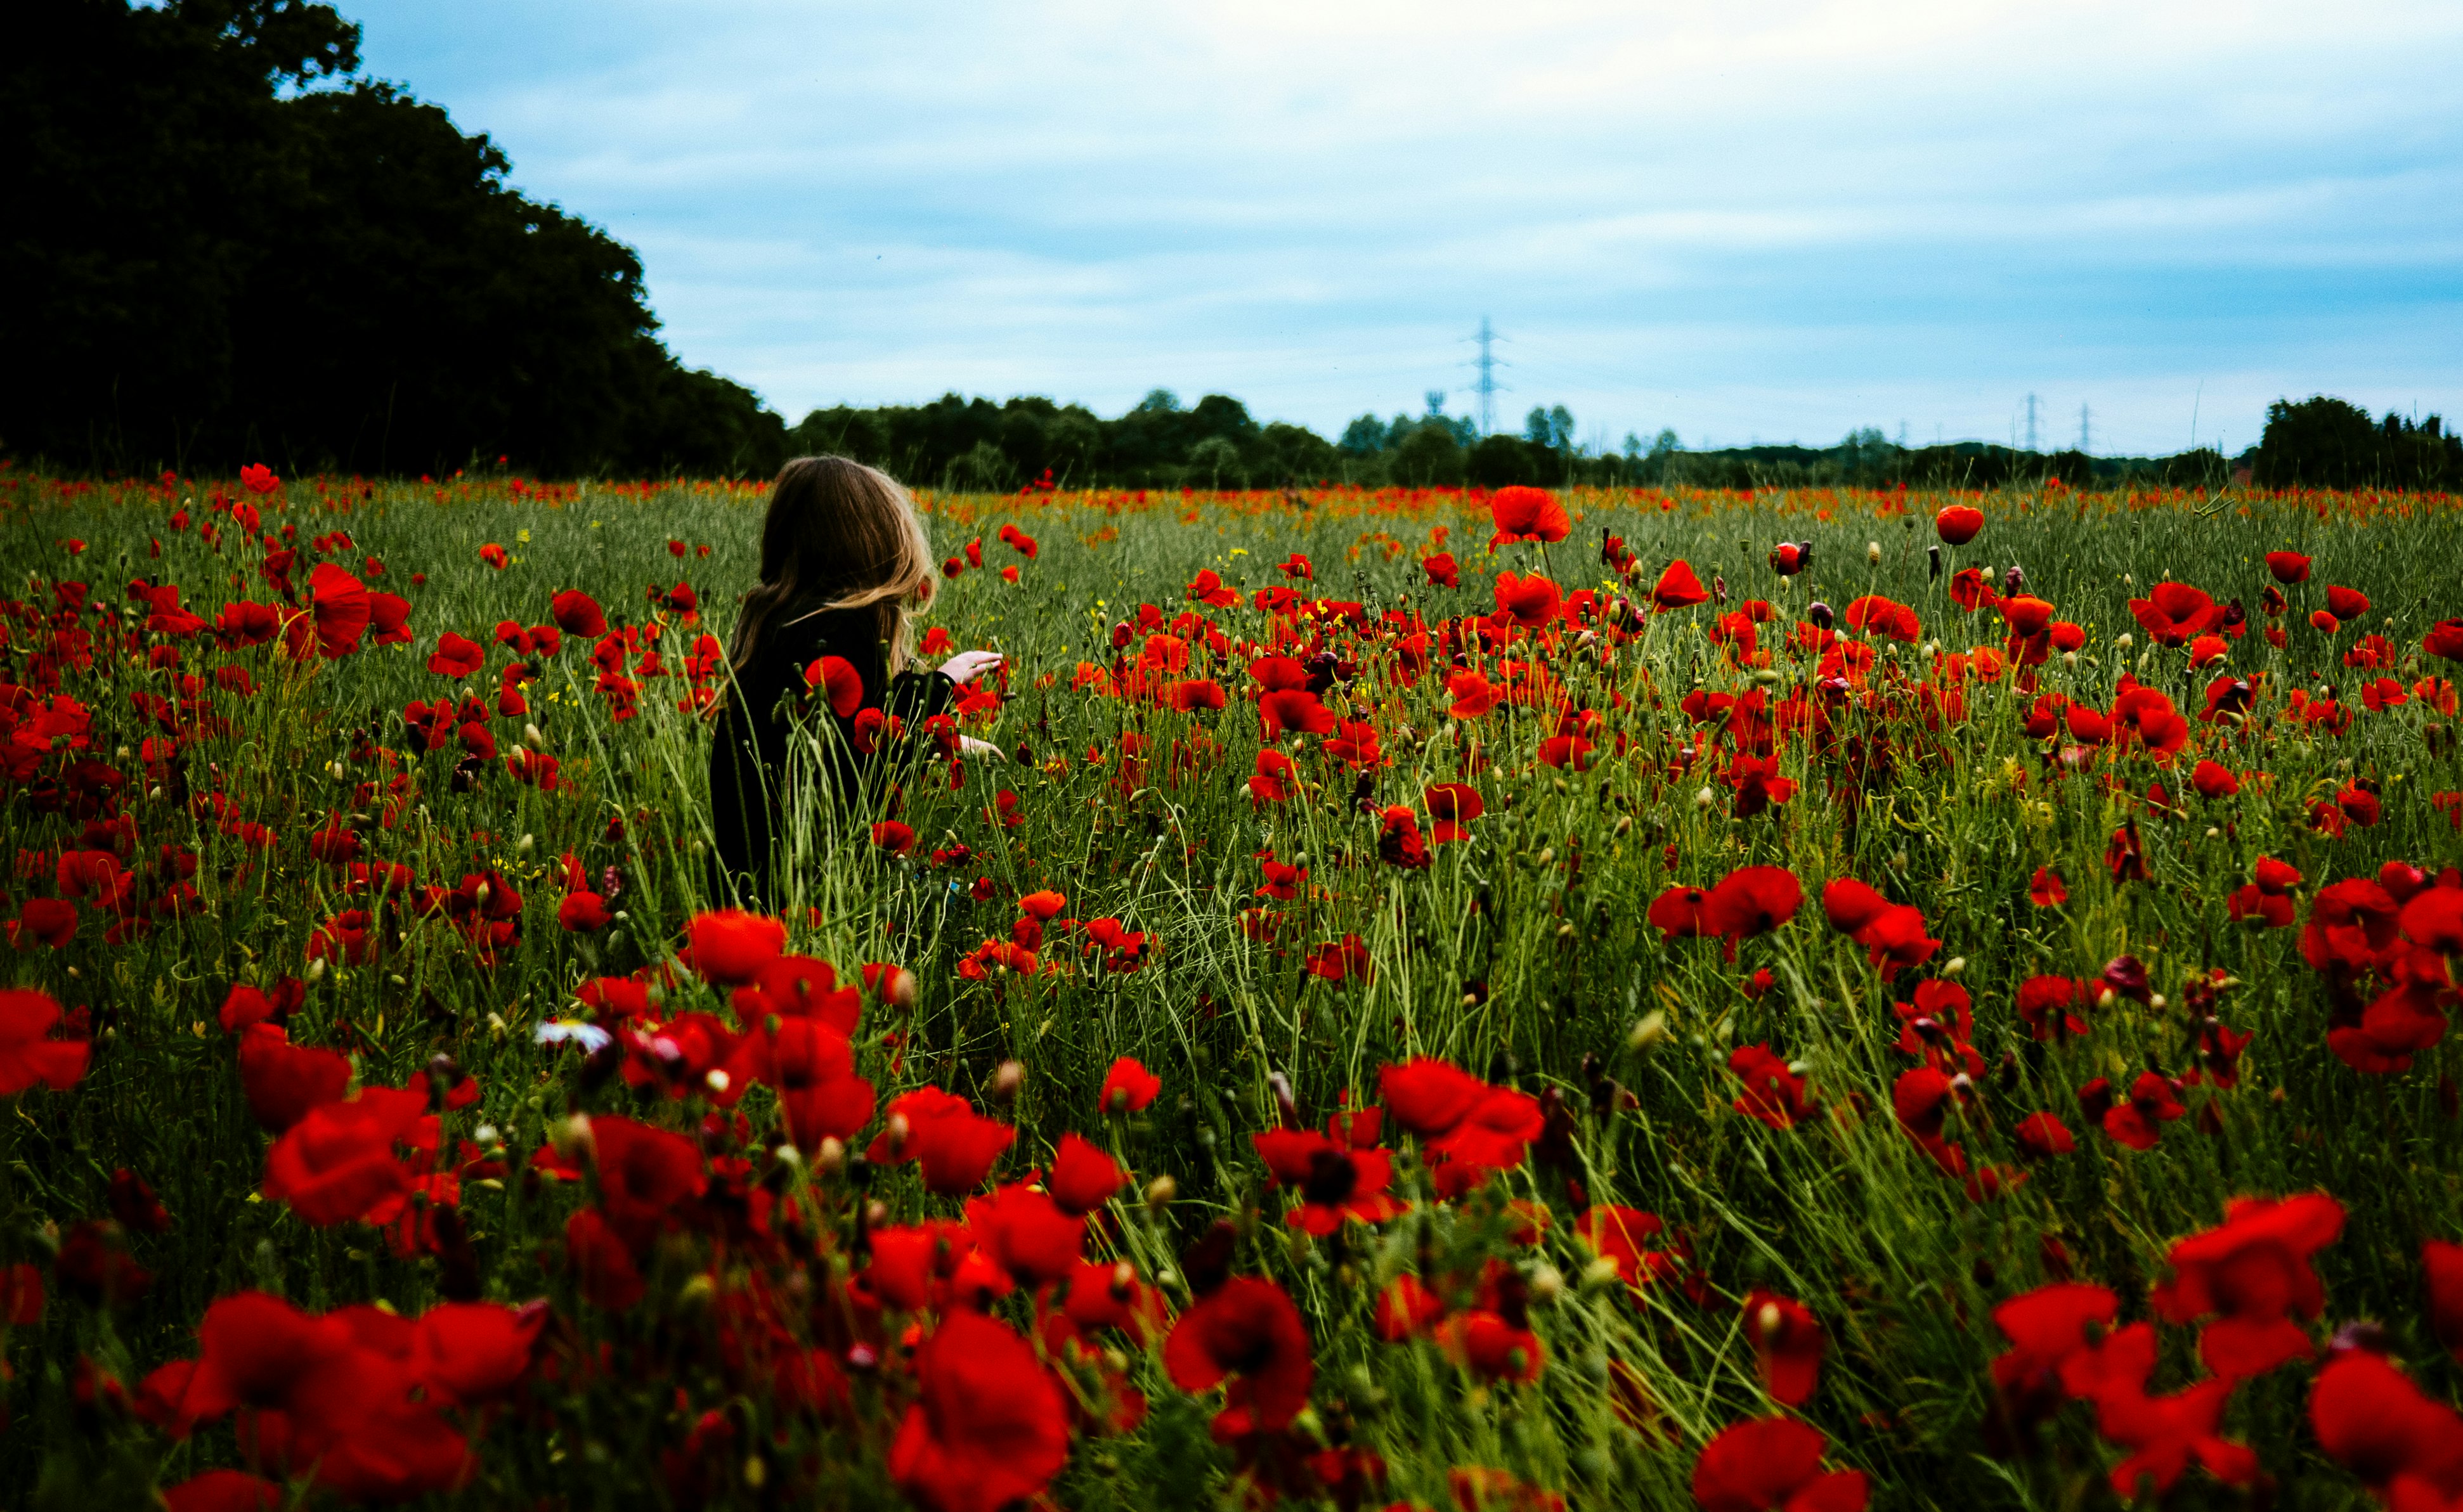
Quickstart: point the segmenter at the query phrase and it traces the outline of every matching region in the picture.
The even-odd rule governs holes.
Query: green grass
[[[852,970],[888,960],[916,973],[910,1019],[868,1008],[857,1053],[883,1102],[936,1085],[982,1103],[1014,1060],[1006,1178],[1042,1161],[1062,1132],[1111,1143],[1141,1179],[1168,1175],[1176,1201],[1119,1204],[1100,1248],[1161,1273],[1217,1217],[1238,1230],[1236,1271],[1280,1282],[1307,1319],[1317,1359],[1312,1443],[1349,1441],[1382,1455],[1391,1474],[1374,1503],[1449,1504],[1449,1471],[1487,1465],[1595,1507],[1687,1504],[1701,1442],[1735,1419],[1776,1412],[1736,1302],[1757,1286],[1805,1303],[1828,1335],[1820,1386],[1800,1414],[1866,1473],[1876,1506],[2106,1504],[2124,1452],[2079,1402],[2035,1436],[2033,1453],[1985,1452],[1998,1302],[2049,1280],[2049,1238],[2138,1320],[2178,1238],[2215,1224],[2227,1198],[2326,1190],[2345,1203],[2342,1238],[2321,1254],[2320,1344],[2343,1323],[2388,1329],[2395,1353],[2432,1396],[2452,1400],[2458,1372],[2424,1312],[2421,1243],[2463,1237],[2453,1049],[2435,1046],[2405,1074],[2359,1075],[2326,1050],[2327,1004],[2298,931],[2230,920],[2225,902],[2259,855],[2283,858],[2316,888],[2404,858],[2434,875],[2463,849],[2430,794],[2461,788],[2450,719],[2415,699],[2365,712],[2343,662],[2359,631],[2383,632],[2410,684],[2453,669],[2420,656],[2425,631],[2460,611],[2463,524],[2450,500],[2030,495],[1980,500],[1990,521],[1948,566],[2019,565],[2087,640],[2038,670],[2039,690],[2107,707],[2125,671],[2196,713],[2209,675],[2147,642],[2126,601],[2169,574],[2248,607],[2230,667],[2263,677],[2256,719],[2237,736],[2195,721],[2181,756],[2103,755],[2064,773],[2020,727],[2031,697],[1967,684],[1965,718],[1930,728],[1909,713],[1924,646],[1885,649],[1870,685],[1892,702],[1842,715],[1842,732],[1889,741],[1858,804],[1802,737],[1781,745],[1792,800],[1746,820],[1678,701],[1758,684],[1706,637],[1715,608],[1652,616],[1628,638],[1570,634],[1546,654],[1576,702],[1603,711],[1587,771],[1537,763],[1542,712],[1447,718],[1443,655],[1410,686],[1338,632],[1335,647],[1363,663],[1346,702],[1382,730],[1374,802],[1416,806],[1428,782],[1469,781],[1488,811],[1424,872],[1381,862],[1336,761],[1294,748],[1307,789],[1282,806],[1251,802],[1258,746],[1244,657],[1193,663],[1233,695],[1220,713],[1183,714],[1071,689],[1079,661],[1112,665],[1111,627],[1211,568],[1245,594],[1292,551],[1316,563],[1311,594],[1436,621],[1491,611],[1493,571],[1612,591],[1597,540],[1613,530],[1644,563],[1636,594],[1681,555],[1735,599],[1769,598],[1776,698],[1805,686],[1812,663],[1779,643],[1811,599],[1911,604],[1946,652],[1999,644],[1997,616],[1962,614],[1926,570],[1940,498],[1851,494],[1580,495],[1571,538],[1490,556],[1485,506],[1449,494],[952,498],[932,502],[940,552],[980,536],[987,566],[944,587],[926,624],[1010,653],[1013,697],[983,733],[1014,760],[909,784],[900,815],[919,836],[905,859],[822,810],[802,816],[784,910],[796,948]],[[226,654],[190,640],[178,672],[251,668],[260,690],[210,693],[228,725],[183,753],[192,790],[215,788],[279,840],[265,852],[149,790],[131,693],[165,691],[142,639],[63,676],[92,715],[95,757],[129,772],[138,855],[194,851],[202,907],[106,944],[83,907],[76,939],[0,960],[0,973],[86,1011],[92,1069],[73,1091],[14,1097],[0,1136],[0,1260],[37,1263],[75,1221],[105,1217],[113,1171],[148,1179],[176,1226],[125,1241],[154,1279],[143,1297],[116,1309],[64,1295],[8,1338],[12,1425],[0,1456],[12,1504],[140,1501],[156,1479],[239,1461],[229,1426],[179,1442],[71,1389],[81,1358],[135,1390],[193,1330],[213,1298],[260,1286],[313,1310],[376,1300],[414,1316],[440,1297],[435,1259],[400,1260],[363,1224],[316,1229],[257,1196],[266,1141],[214,1017],[231,983],[309,976],[309,931],[346,905],[306,848],[328,815],[361,816],[371,854],[447,886],[499,871],[526,900],[519,939],[490,966],[439,919],[389,922],[380,961],[310,982],[292,1040],[355,1056],[360,1085],[399,1087],[442,1052],[480,1080],[448,1137],[500,1131],[512,1170],[462,1203],[490,1298],[555,1305],[545,1355],[566,1362],[479,1438],[480,1474],[453,1504],[607,1505],[896,1501],[883,1466],[904,1389],[885,1372],[844,1419],[818,1423],[745,1393],[718,1360],[702,1271],[744,1266],[687,1234],[661,1248],[641,1307],[614,1316],[578,1301],[559,1239],[580,1191],[524,1178],[521,1163],[570,1108],[691,1127],[691,1104],[586,1082],[579,1054],[532,1043],[583,978],[656,964],[702,897],[705,741],[680,678],[645,680],[638,718],[612,723],[572,638],[531,685],[528,716],[491,722],[510,750],[527,720],[562,761],[567,791],[508,778],[501,762],[456,792],[445,753],[406,754],[401,709],[458,685],[425,669],[438,634],[545,620],[567,587],[644,617],[644,591],[687,578],[721,635],[752,576],[759,491],[679,486],[518,498],[501,486],[290,485],[305,583],[310,537],[337,527],[404,594],[416,641],[294,667],[274,646]],[[1281,1222],[1249,1137],[1278,1121],[1276,1083],[1306,1123],[1376,1099],[1380,1067],[1417,1054],[1556,1095],[1566,1136],[1485,1190],[1442,1204],[1398,1155],[1413,1211],[1311,1243]],[[125,585],[177,582],[207,618],[227,598],[272,596],[227,526],[226,551],[169,528],[211,485],[79,491],[19,479],[0,524],[31,605],[71,578],[125,614]],[[1950,1130],[1973,1161],[2015,1164],[2010,1128],[2039,1110],[2079,1137],[2012,1192],[1972,1202],[1891,1118],[1892,1003],[1962,961],[1981,1101]],[[1239,1496],[1234,1455],[1208,1436],[1215,1402],[1179,1393],[1159,1351],[1125,1350],[1149,1412],[1135,1434],[1080,1437],[1054,1492],[1065,1505],[1216,1505]],[[1369,1327],[1377,1289],[1399,1271],[1495,1258],[1518,1270],[1549,1363],[1528,1386],[1473,1381],[1429,1343],[1384,1344]],[[2184,1093],[2189,1114],[2140,1154],[2084,1118],[2073,1094],[2191,1063],[2182,985],[2194,972],[2230,973],[2220,1016],[2253,1036],[2238,1087]],[[2259,1451],[2277,1505],[2335,1507],[2364,1496],[2314,1443],[2303,1414],[2311,1367],[2287,1366],[2242,1387],[2224,1431]],[[1067,912],[1148,935],[1146,964],[971,981],[957,964],[986,940],[1007,940],[1020,893],[1068,895]],[[1646,912],[1664,889],[1785,867],[1807,896],[1795,920],[1726,960],[1716,940],[1664,940]],[[1690,1243],[1701,1297],[1586,1281],[1583,1195],[1657,1214]],[[1820,889],[1853,875],[1923,911],[1939,955],[1890,983],[1822,920]],[[2038,1046],[2012,1007],[2016,983],[2146,961],[2165,1009],[2120,1000],[2085,1038]],[[907,1168],[790,1175],[825,1222],[814,1276],[844,1275],[860,1209],[957,1218]],[[1754,1043],[1805,1066],[1820,1112],[1792,1131],[1740,1115],[1728,1053]],[[0,808],[12,918],[80,828],[20,785]],[[623,919],[597,937],[556,928],[556,857],[623,874]],[[2265,551],[2316,557],[2285,651],[2263,641]],[[1261,852],[1311,864],[1273,942],[1247,938]],[[1165,1080],[1146,1112],[1106,1120],[1097,1090],[1117,1056],[1140,1057]],[[2329,838],[2310,817],[2352,779],[2375,783],[2383,818]],[[2282,720],[2285,692],[2331,685],[2353,710],[2340,736]],[[1318,943],[1357,935],[1374,959],[1366,983],[1328,983],[1303,969]],[[2324,583],[2365,593],[2372,607],[2332,641],[2304,624]],[[2200,1376],[2191,1329],[2166,1328],[2155,1392]],[[2114,830],[2134,819],[2148,877],[2116,884],[2103,864]],[[2202,755],[2263,773],[2210,802],[2185,781]],[[677,1469],[697,1418],[731,1414],[733,1447]],[[1462,587],[1427,587],[1418,563],[1448,526]],[[1764,564],[1780,539],[1816,542],[1815,571],[1782,581]],[[1506,1198],[1548,1208],[1537,1248],[1513,1245]],[[12,616],[12,681],[53,628]],[[1235,640],[1267,635],[1250,603],[1207,616]],[[1640,1432],[1607,1384],[1632,1380],[1656,1404]],[[390,820],[357,784],[411,778]],[[1119,780],[1124,732],[1148,741],[1145,773]],[[2038,868],[2067,881],[2059,908],[2027,897]],[[1010,521],[1035,535],[1031,562],[994,539]],[[1003,831],[984,811],[1012,789],[1024,822]],[[2190,1503],[2243,1497],[2191,1471]],[[2160,818],[2140,800],[2159,779],[2179,806]]]

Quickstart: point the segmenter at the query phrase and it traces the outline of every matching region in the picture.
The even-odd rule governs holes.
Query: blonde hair
[[[839,455],[789,460],[775,479],[761,535],[760,582],[742,598],[731,662],[739,675],[746,671],[770,635],[825,610],[874,609],[880,639],[888,646],[888,671],[902,671],[911,651],[910,602],[929,601],[935,568],[922,520],[909,491],[881,470]]]

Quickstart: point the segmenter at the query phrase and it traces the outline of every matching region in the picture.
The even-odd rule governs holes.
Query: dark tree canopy
[[[158,11],[113,0],[34,0],[0,66],[0,131],[16,146],[0,165],[10,203],[42,211],[17,217],[0,247],[0,334],[12,356],[0,384],[0,445],[70,467],[229,466],[242,460],[371,472],[440,471],[498,457],[544,472],[766,473],[783,456],[784,425],[741,386],[681,366],[657,338],[638,256],[596,227],[506,186],[507,158],[484,136],[464,136],[443,111],[382,83],[356,80],[358,30],[328,6],[291,0],[179,0]]]
[[[2255,482],[2264,486],[2428,488],[2463,488],[2463,441],[2446,432],[2438,415],[2418,422],[2389,411],[2382,422],[2373,422],[2366,411],[2341,399],[2315,395],[2301,401],[2279,400],[2269,406],[2265,430],[2254,462]]]

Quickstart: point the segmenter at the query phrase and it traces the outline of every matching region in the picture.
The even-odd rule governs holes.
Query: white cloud
[[[2463,109],[2448,83],[2463,13],[2452,5],[1831,3],[1493,5],[1248,1],[1161,7],[1066,0],[1039,6],[387,0],[360,7],[371,65],[499,138],[523,186],[593,217],[643,248],[668,337],[686,358],[750,381],[791,417],[816,404],[1037,391],[1116,411],[1151,385],[1239,394],[1258,412],[1333,428],[1361,409],[1417,408],[1423,389],[1465,385],[1463,335],[1488,312],[1511,336],[1513,405],[1564,400],[1586,426],[1827,441],[1854,423],[2000,438],[2030,389],[2093,404],[2112,446],[2164,450],[2220,429],[2250,442],[2268,399],[2324,386],[2383,408],[2463,400],[2463,172],[2452,161]]]

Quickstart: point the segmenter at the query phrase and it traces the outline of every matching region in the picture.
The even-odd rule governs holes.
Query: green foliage
[[[2299,402],[2280,400],[2269,406],[2265,430],[2254,459],[2255,481],[2267,487],[2452,489],[2463,486],[2463,439],[2445,432],[2441,419],[2433,414],[2421,423],[2389,411],[2382,423],[2372,423],[2365,410],[2337,398],[2316,396]]]
[[[260,0],[146,8],[99,0],[43,0],[0,64],[0,125],[12,142],[0,180],[12,204],[45,205],[0,244],[0,278],[19,292],[0,315],[0,341],[42,359],[12,362],[0,386],[8,449],[83,468],[191,470],[270,459],[286,469],[440,474],[496,462],[556,473],[769,474],[783,457],[784,425],[741,386],[682,367],[656,338],[637,254],[587,222],[507,187],[508,159],[487,137],[462,134],[443,111],[380,82],[355,81],[357,31],[329,6]]]

